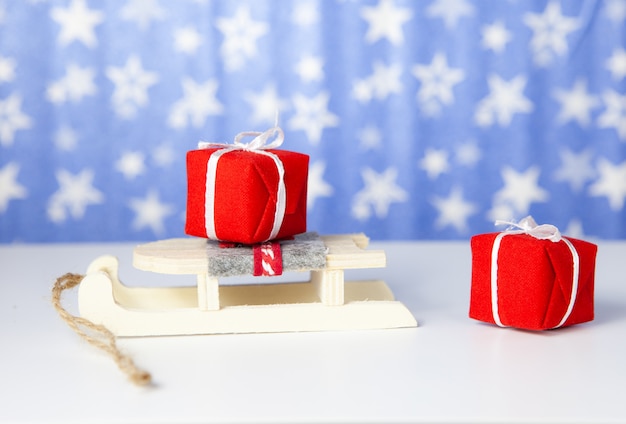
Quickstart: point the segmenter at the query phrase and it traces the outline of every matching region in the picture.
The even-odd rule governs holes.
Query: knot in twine
[[[52,290],[52,302],[54,307],[61,317],[75,332],[92,345],[108,353],[114,360],[118,366],[129,378],[133,383],[142,386],[150,385],[153,379],[149,373],[138,368],[130,357],[122,353],[119,349],[116,342],[116,336],[105,326],[96,324],[84,318],[72,315],[61,305],[61,295],[63,291],[78,286],[85,276],[78,274],[67,273],[57,279]]]
[[[547,240],[554,242],[559,242],[562,238],[560,232],[556,226],[549,224],[538,225],[530,215],[517,222],[499,220],[495,220],[495,225],[506,225],[510,226],[504,231],[514,234],[527,234],[538,239]]]

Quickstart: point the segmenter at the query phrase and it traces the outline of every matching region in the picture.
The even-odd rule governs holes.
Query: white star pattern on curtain
[[[377,0],[209,1],[169,2],[162,0],[61,0],[49,1],[0,2],[0,242],[139,240],[183,236],[186,199],[185,154],[201,141],[230,142],[238,132],[267,130],[278,116],[286,137],[282,148],[309,154],[308,229],[322,233],[364,232],[376,239],[463,239],[480,232],[493,231],[495,219],[516,220],[530,213],[576,237],[626,238],[626,39],[622,36],[626,17],[626,0],[582,1]]]

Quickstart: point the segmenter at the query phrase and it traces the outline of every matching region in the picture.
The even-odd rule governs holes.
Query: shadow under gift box
[[[569,247],[563,240],[556,242],[538,239],[526,234],[511,234],[503,237],[497,252],[497,310],[502,325],[529,330],[543,330],[555,328],[566,315],[570,302],[574,280],[574,259]],[[496,324],[492,303],[492,256],[495,240],[499,233],[475,235],[471,240],[472,262],[472,276],[469,317],[481,321]],[[593,320],[594,316],[594,281],[597,246],[588,242],[567,237],[575,249],[579,258],[579,276],[574,306],[568,318],[560,327],[568,326]]]
[[[222,155],[217,163],[215,175],[207,177],[207,166],[210,156],[220,148],[208,148],[189,151],[187,155],[187,174],[188,182],[187,211],[185,232],[189,235],[207,238],[205,206],[206,202],[207,184],[215,184],[214,207],[213,221],[215,226],[215,233],[218,240],[247,244],[254,244],[268,240],[273,228],[277,204],[277,191],[279,176],[277,165],[272,158],[262,154],[244,150],[233,150]],[[285,215],[279,231],[274,239],[289,237],[306,231],[308,155],[284,150],[269,149],[264,151],[276,155],[284,167],[284,180],[286,195]]]

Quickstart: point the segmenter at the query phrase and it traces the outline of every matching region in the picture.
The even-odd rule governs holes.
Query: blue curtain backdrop
[[[476,233],[494,231],[494,219],[519,219],[531,213],[539,223],[552,223],[573,237],[626,238],[626,1],[422,0],[176,1],[154,0],[0,0],[0,242],[147,240],[183,236],[186,195],[185,153],[202,141],[230,142],[238,132],[270,128],[278,111],[286,137],[283,148],[310,154],[308,227],[321,233],[365,232],[374,239],[465,239]]]

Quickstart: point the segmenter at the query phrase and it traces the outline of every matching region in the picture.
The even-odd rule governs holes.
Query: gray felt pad
[[[293,271],[316,270],[325,268],[327,248],[316,232],[308,232],[294,236],[294,240],[285,240],[280,242],[282,252],[283,272]],[[208,271],[209,276],[221,277],[245,275],[252,275],[254,270],[252,247],[246,246],[223,248],[219,246],[219,242],[207,239]]]

